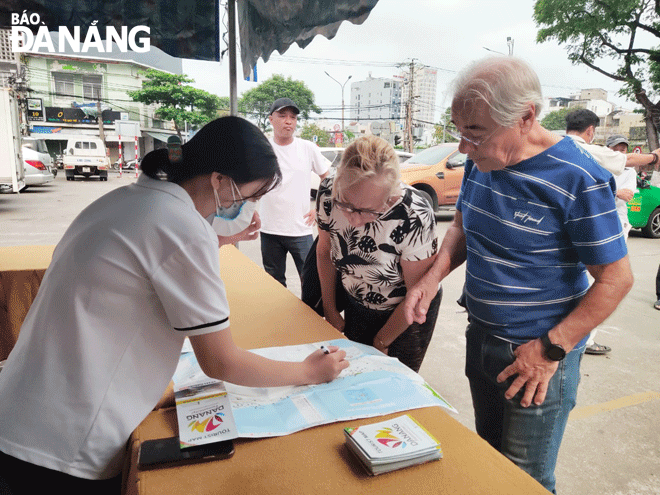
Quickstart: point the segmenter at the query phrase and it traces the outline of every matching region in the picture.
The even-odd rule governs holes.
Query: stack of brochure
[[[347,447],[353,452],[370,475],[376,475],[442,458],[442,451],[439,442],[408,414],[396,418],[373,424],[355,427],[348,427],[344,429]]]

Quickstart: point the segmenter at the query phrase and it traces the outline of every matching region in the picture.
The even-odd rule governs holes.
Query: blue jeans
[[[473,403],[477,433],[499,451],[544,486],[548,491],[555,493],[555,469],[557,456],[570,411],[574,408],[580,375],[579,371],[583,348],[571,351],[561,363],[550,381],[545,401],[539,407],[533,404],[526,408],[520,406],[524,388],[512,399],[508,400],[503,396],[516,375],[501,384],[497,383],[496,376],[515,360],[514,351],[517,346],[511,343],[490,335],[487,328],[471,322],[466,331],[467,346],[466,351],[466,375],[469,379]]]
[[[305,260],[313,242],[313,237],[311,234],[307,236],[286,236],[261,233],[261,244],[262,260],[265,271],[286,287],[286,267],[287,253],[291,253],[297,270],[299,275],[301,274]]]

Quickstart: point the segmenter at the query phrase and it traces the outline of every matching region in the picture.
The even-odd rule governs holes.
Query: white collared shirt
[[[131,433],[158,402],[175,370],[184,338],[229,328],[229,311],[224,286],[219,276],[218,240],[211,227],[198,212],[186,191],[176,184],[151,179],[143,174],[135,184],[119,188],[96,200],[75,219],[57,246],[39,291],[22,326],[18,341],[0,376],[0,450],[22,460],[83,478],[100,479],[112,477],[120,471],[125,445]]]

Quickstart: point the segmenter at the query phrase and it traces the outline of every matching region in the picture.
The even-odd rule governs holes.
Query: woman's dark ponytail
[[[170,181],[170,170],[171,164],[168,158],[168,152],[167,148],[161,148],[150,152],[145,156],[141,162],[140,168],[145,174],[154,179],[160,179],[164,173]]]
[[[268,180],[267,191],[281,183],[281,173],[276,156],[267,138],[257,126],[242,118],[230,116],[220,118],[210,122],[200,129],[186,144],[182,145],[182,160],[174,163],[168,159],[168,152],[166,148],[152,151],[144,157],[141,166],[142,171],[150,177],[156,179],[161,178],[162,174],[166,174],[169,181],[179,184],[196,177],[216,172],[232,178],[238,185],[262,179]]]

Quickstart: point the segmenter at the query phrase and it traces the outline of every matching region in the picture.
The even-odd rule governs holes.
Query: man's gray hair
[[[543,100],[540,82],[537,75],[530,65],[520,59],[512,57],[489,57],[472,63],[460,72],[452,84],[454,96],[452,106],[457,103],[466,103],[476,100],[483,100],[490,108],[490,115],[500,126],[511,127],[527,113],[530,103],[534,104],[537,119],[543,107]]]

